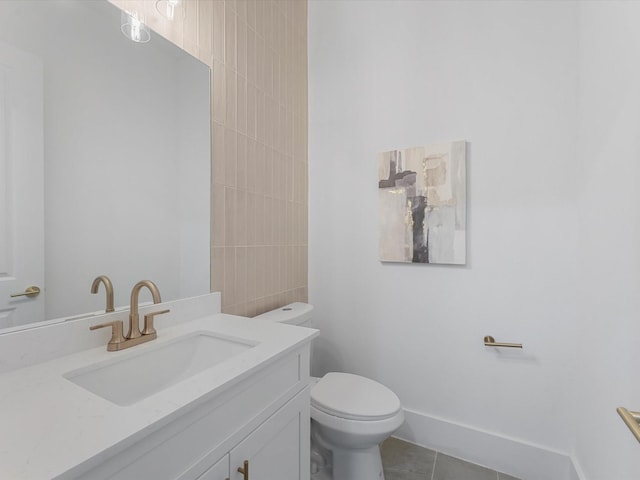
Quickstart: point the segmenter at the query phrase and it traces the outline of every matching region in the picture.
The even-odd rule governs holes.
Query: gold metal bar
[[[514,348],[518,348],[522,349],[523,345],[520,343],[510,343],[496,342],[494,338],[494,337],[488,335],[484,337],[484,346],[497,347]]]
[[[39,295],[41,291],[39,287],[35,286],[30,286],[26,288],[24,292],[17,293],[13,294],[10,295],[11,298],[26,296],[30,298],[35,297]]]
[[[617,410],[618,413],[637,440],[640,442],[640,412],[630,411],[623,407],[618,407]]]
[[[236,471],[242,474],[243,474],[243,480],[249,480],[249,464],[248,460],[244,460],[243,467],[238,467]]]

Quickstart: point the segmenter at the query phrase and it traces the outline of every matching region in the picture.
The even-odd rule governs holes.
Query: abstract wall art
[[[387,262],[428,263],[437,264],[466,264],[466,141],[457,141],[448,143],[385,152],[379,155],[378,176],[379,206],[379,243],[380,261]]]

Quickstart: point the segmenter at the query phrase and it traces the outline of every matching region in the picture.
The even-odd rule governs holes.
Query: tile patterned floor
[[[519,480],[514,477],[452,457],[394,438],[389,438],[381,446],[382,459],[384,468],[385,480]]]

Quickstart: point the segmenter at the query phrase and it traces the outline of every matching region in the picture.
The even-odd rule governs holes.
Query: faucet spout
[[[126,337],[128,339],[132,339],[140,337],[142,334],[140,330],[139,319],[139,298],[140,290],[144,287],[148,288],[152,295],[154,304],[162,303],[159,290],[155,283],[149,280],[142,280],[134,286],[131,293],[129,323],[129,331]]]
[[[91,288],[91,294],[97,294],[101,283],[105,285],[104,286],[106,291],[106,307],[105,312],[107,313],[114,312],[114,292],[113,285],[110,279],[106,275],[102,275],[94,278]]]

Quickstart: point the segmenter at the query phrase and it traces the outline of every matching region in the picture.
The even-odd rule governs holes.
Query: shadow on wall
[[[313,355],[314,361],[312,361],[311,370],[311,375],[317,377],[321,377],[330,372],[341,372],[345,371],[345,368],[341,353],[338,347],[321,337],[317,337],[313,346]]]

